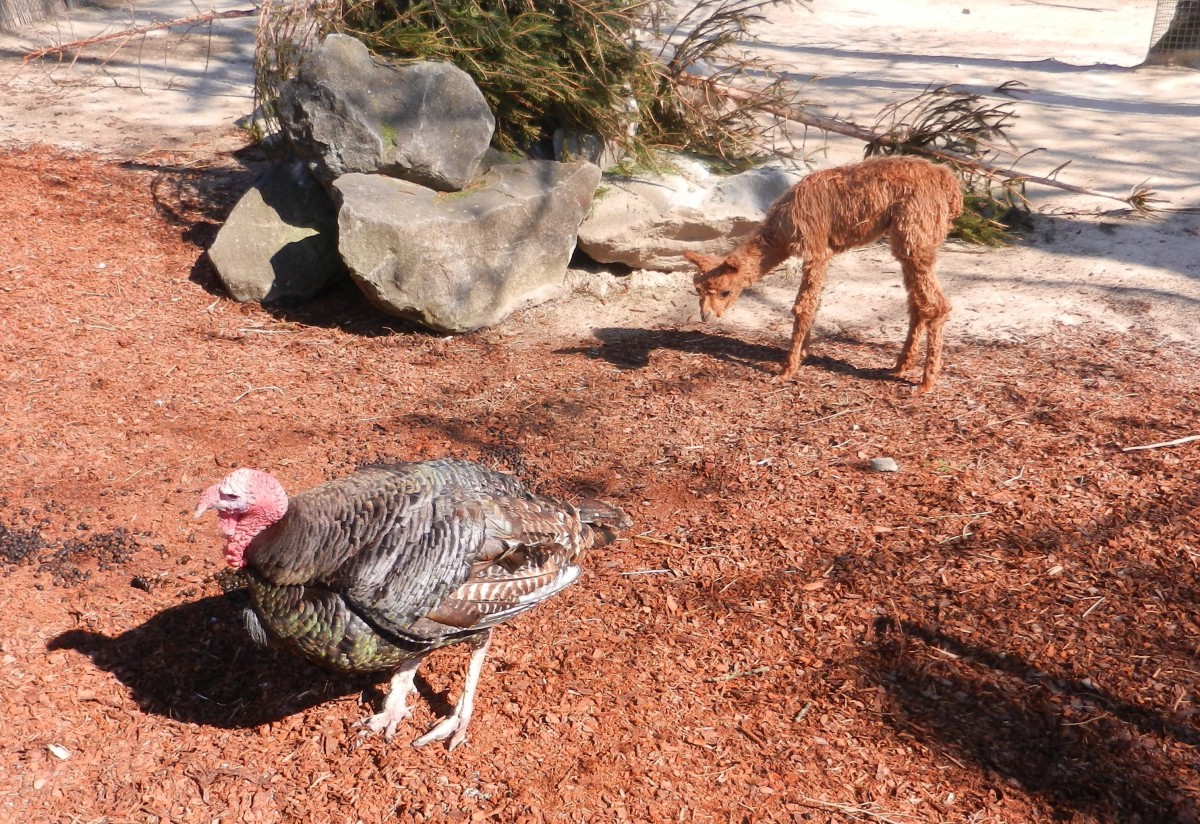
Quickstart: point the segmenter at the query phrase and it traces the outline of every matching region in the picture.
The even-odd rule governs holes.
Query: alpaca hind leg
[[[780,371],[779,380],[786,380],[792,378],[807,353],[811,335],[811,331],[821,292],[827,273],[829,257],[806,259],[803,268],[803,280],[793,307],[794,323],[789,351]]]
[[[922,381],[917,390],[917,394],[922,394],[928,391],[934,386],[941,370],[944,326],[948,318],[950,307],[948,302],[943,298],[943,312],[928,320],[927,345],[925,367]]]
[[[926,333],[926,352],[924,373],[916,394],[923,394],[932,388],[940,371],[942,360],[943,328],[952,307],[941,289],[934,273],[935,251],[912,258],[912,287],[910,296],[919,318],[919,325]],[[915,341],[908,341],[913,345],[908,353],[910,357],[915,356]],[[909,281],[908,266],[904,266],[906,287]]]
[[[911,246],[907,241],[907,233],[896,229],[889,240],[893,255],[901,266],[903,282],[906,293],[906,300],[909,319],[907,334],[892,372],[896,376],[902,376],[912,370],[915,365],[919,341],[926,330],[926,318],[922,310],[922,262],[915,259],[911,252]]]

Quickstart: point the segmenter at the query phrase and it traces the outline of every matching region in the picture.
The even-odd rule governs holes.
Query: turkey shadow
[[[555,354],[579,354],[589,358],[604,360],[621,369],[641,369],[649,366],[651,355],[658,350],[672,350],[690,354],[703,354],[722,362],[750,368],[766,375],[774,376],[787,353],[782,347],[746,342],[737,338],[695,330],[658,329],[653,330],[613,327],[594,329],[593,334],[599,341],[598,345],[575,347],[555,350]],[[904,379],[895,377],[888,368],[862,368],[840,359],[827,356],[808,354],[801,367],[870,380],[906,383]],[[840,335],[826,335],[823,339],[861,346],[865,344]]]
[[[963,765],[969,764],[982,773],[994,793],[1010,792],[1013,785],[1050,806],[1054,820],[1073,820],[1077,813],[1102,822],[1194,822],[1200,814],[1200,803],[1176,777],[1190,771],[1168,747],[1175,742],[1194,748],[1200,745],[1200,730],[1105,692],[1087,679],[1076,680],[1039,669],[1014,655],[958,640],[917,623],[879,620],[876,645],[860,660],[865,676],[884,693],[883,720],[906,737],[910,736]],[[1155,739],[1158,746],[1145,744],[1145,738]]]
[[[88,656],[98,668],[113,674],[131,693],[143,711],[178,721],[228,729],[256,727],[357,692],[382,692],[373,688],[389,677],[389,672],[355,675],[328,673],[286,652],[259,647],[246,635],[241,613],[249,598],[243,590],[212,596],[164,610],[142,624],[113,637],[81,629],[66,631],[47,642],[49,650],[73,650]],[[437,715],[449,714],[451,708],[444,694],[437,694],[418,676],[417,687]]]

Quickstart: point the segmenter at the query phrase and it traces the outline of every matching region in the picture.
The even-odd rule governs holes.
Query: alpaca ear
[[[692,251],[685,251],[683,254],[684,258],[696,266],[700,274],[706,274],[722,264],[724,258],[716,256],[700,254]]]

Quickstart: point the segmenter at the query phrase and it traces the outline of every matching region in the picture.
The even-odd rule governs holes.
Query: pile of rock
[[[295,302],[310,298],[347,273],[378,308],[441,332],[460,333],[496,324],[513,311],[560,295],[574,246],[603,264],[618,262],[637,268],[684,269],[683,249],[714,253],[729,247],[761,218],[767,206],[795,180],[781,170],[759,170],[732,178],[715,178],[695,162],[678,165],[681,174],[649,179],[614,175],[595,198],[602,171],[594,162],[605,149],[596,140],[592,158],[565,162],[507,157],[489,148],[496,122],[482,94],[468,75],[449,63],[384,64],[374,60],[359,40],[332,34],[306,60],[297,77],[284,85],[279,96],[279,116],[296,158],[275,165],[237,204],[208,254],[230,295],[240,301]],[[556,145],[582,145],[560,137]]]

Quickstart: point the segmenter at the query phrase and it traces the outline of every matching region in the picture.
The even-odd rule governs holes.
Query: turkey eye
[[[724,290],[720,292],[720,297],[723,298],[727,298],[731,296],[731,290]]]

